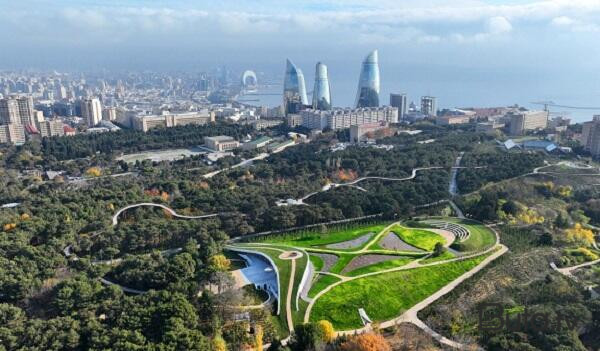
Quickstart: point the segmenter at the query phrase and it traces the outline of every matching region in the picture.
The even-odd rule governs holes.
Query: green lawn
[[[324,265],[324,264],[323,260],[319,257],[314,255],[310,255],[310,260],[312,263],[314,267],[315,271],[321,271]]]
[[[400,237],[404,241],[409,244],[415,247],[428,251],[432,251],[434,248],[436,243],[446,244],[446,240],[438,234],[424,229],[406,228],[400,225],[395,225],[389,230]]]
[[[354,257],[358,256],[358,254],[338,254],[338,259],[334,266],[330,269],[330,272],[340,274],[341,272],[344,268]]]
[[[454,254],[448,251],[443,252],[440,256],[435,257],[431,257],[418,261],[422,264],[426,264],[434,262],[446,260],[451,259],[456,257]]]
[[[338,285],[318,299],[312,310],[310,318],[312,322],[324,319],[332,322],[336,330],[347,330],[362,327],[358,312],[358,308],[364,308],[370,318],[374,321],[380,322],[392,319],[441,288],[464,273],[468,271],[484,260],[487,255],[482,255],[475,258],[439,265],[381,274],[357,279]]]
[[[493,246],[496,242],[496,235],[488,228],[479,222],[466,219],[450,218],[443,218],[448,221],[459,224],[467,229],[471,235],[465,240],[460,242],[456,241],[452,244],[452,248],[462,252],[477,251],[483,250]]]
[[[380,262],[367,266],[362,267],[349,272],[344,275],[349,276],[356,276],[368,273],[385,270],[389,269],[403,266],[414,260],[413,258],[405,257],[399,257],[400,258],[392,260]]]
[[[346,241],[354,239],[370,233],[376,234],[382,231],[388,224],[383,223],[377,224],[355,224],[344,227],[335,227],[329,228],[327,232],[321,233],[316,230],[277,234],[261,237],[258,242],[266,242],[274,244],[281,244],[290,246],[307,248],[312,247],[323,247],[327,245]],[[366,242],[359,247],[353,248],[347,250],[356,250],[365,246],[369,242]]]
[[[313,283],[309,292],[308,291],[308,296],[312,298],[317,295],[317,294],[328,286],[339,281],[340,279],[334,276],[328,275],[320,275],[317,279],[317,281]]]

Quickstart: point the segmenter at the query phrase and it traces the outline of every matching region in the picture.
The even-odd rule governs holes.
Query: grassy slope
[[[317,280],[312,286],[308,294],[308,296],[312,298],[317,295],[317,294],[328,286],[339,281],[340,279],[336,277],[328,275],[320,275],[320,276]]]
[[[394,225],[390,230],[400,237],[404,241],[409,244],[415,247],[420,248],[427,251],[432,251],[436,243],[441,242],[439,243],[445,244],[446,242],[444,238],[438,234],[427,230],[418,229],[410,228],[406,228],[399,225]]]
[[[403,266],[407,264],[413,260],[412,258],[404,257],[400,258],[392,260],[377,263],[359,268],[345,274],[345,275],[350,276],[356,276],[368,273],[389,269],[398,267]]]
[[[362,236],[369,233],[377,234],[383,230],[387,224],[383,223],[384,224],[366,225],[357,225],[342,229],[332,228],[328,233],[319,233],[315,231],[311,232],[301,232],[281,234],[271,235],[263,239],[263,241],[275,244],[280,244],[298,247],[307,247],[324,246],[330,244],[351,240]],[[367,244],[365,242],[361,247],[353,248],[350,250],[356,250]]]
[[[389,273],[362,278],[338,285],[321,297],[315,304],[310,317],[313,322],[323,319],[330,320],[337,330],[345,330],[362,327],[357,309],[364,308],[371,319],[379,322],[391,319],[399,315],[402,311],[411,307],[480,263],[488,255],[483,255],[475,258],[435,266],[419,268]]]
[[[456,257],[455,256],[452,252],[446,251],[444,253],[439,256],[436,257],[432,257],[421,260],[423,261],[418,261],[422,264],[426,264],[439,261],[451,259]]]
[[[466,228],[470,233],[469,237],[465,240],[461,242],[456,247],[456,241],[453,245],[458,251],[476,251],[485,249],[495,244],[496,240],[495,234],[487,227],[475,221],[465,220],[451,218],[446,220],[459,224]]]
[[[321,271],[324,265],[324,262],[320,257],[313,255],[308,254],[310,255],[310,260],[312,263],[314,267],[315,271]]]

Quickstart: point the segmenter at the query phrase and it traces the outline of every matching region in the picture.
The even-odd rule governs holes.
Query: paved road
[[[270,156],[270,154],[268,153],[262,153],[257,156],[243,161],[230,167],[225,168],[218,170],[202,175],[203,178],[211,178],[216,175],[228,170],[249,165],[251,165],[254,161],[258,160],[262,160]],[[190,170],[194,170],[199,168],[190,168],[192,169],[187,169]]]
[[[161,204],[151,203],[138,203],[131,205],[127,206],[120,209],[113,215],[112,220],[112,225],[115,226],[118,224],[118,218],[122,212],[132,208],[141,207],[157,207],[161,208],[165,210],[175,217],[185,219],[201,219],[215,217],[220,215],[217,213],[204,215],[194,216],[180,215],[173,210],[169,207]]]
[[[461,152],[457,158],[456,158],[454,166],[451,172],[451,175],[449,187],[449,192],[451,196],[455,196],[458,195],[458,189],[456,179],[458,171],[458,167],[459,167],[465,152]]]
[[[464,214],[460,208],[451,200],[449,200],[449,203],[454,210],[458,218],[464,219],[466,218]]]
[[[558,272],[564,275],[569,277],[574,278],[572,272],[578,269],[589,266],[594,265],[598,263],[600,263],[600,259],[599,259],[592,261],[581,264],[574,266],[569,267],[559,268],[554,264],[554,262],[551,263],[551,267]]]
[[[350,182],[342,183],[330,183],[323,186],[321,190],[310,193],[299,199],[294,200],[292,204],[295,205],[303,205],[305,200],[320,193],[328,191],[332,189],[345,186],[357,188],[362,191],[367,191],[366,189],[356,186],[357,183],[367,180],[399,181],[405,181],[410,180],[415,178],[418,172],[428,170],[442,169],[447,168],[442,166],[434,166],[432,167],[426,167],[416,168],[412,169],[410,176],[402,178],[386,177],[370,176],[362,177]],[[467,167],[453,166],[451,168],[454,172],[459,169],[468,168],[485,168],[483,167]],[[279,200],[278,203],[281,204],[287,204],[286,200]]]
[[[388,328],[404,322],[413,324],[420,328],[441,343],[448,346],[459,349],[467,349],[467,346],[444,337],[430,328],[422,321],[417,316],[418,312],[422,310],[443,296],[449,293],[456,288],[460,284],[474,275],[484,268],[490,263],[508,251],[506,246],[500,244],[500,249],[484,260],[474,268],[462,275],[427,298],[418,303],[406,311],[400,316],[394,319],[380,323],[379,328]],[[371,330],[370,324],[366,327],[354,330],[337,332],[337,335],[352,335]]]

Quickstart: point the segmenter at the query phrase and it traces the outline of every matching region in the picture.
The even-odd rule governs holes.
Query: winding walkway
[[[458,349],[467,349],[468,346],[449,339],[436,332],[419,319],[416,314],[443,296],[454,290],[457,286],[477,273],[493,261],[508,251],[507,247],[499,242],[499,233],[491,226],[487,226],[496,235],[496,244],[489,248],[483,251],[460,257],[447,260],[434,262],[423,265],[419,264],[417,260],[403,266],[375,272],[368,273],[353,277],[345,277],[335,274],[329,274],[342,279],[319,292],[309,303],[304,316],[304,323],[310,322],[310,314],[314,305],[319,298],[336,286],[352,280],[375,275],[429,266],[433,266],[468,259],[493,252],[490,256],[485,259],[475,267],[440,289],[425,299],[415,305],[396,318],[378,324],[380,328],[384,328],[391,327],[404,322],[411,323],[423,330],[434,339],[447,346]],[[371,325],[366,326],[358,329],[336,332],[336,335],[353,335],[371,330]],[[318,272],[325,274],[327,272]]]
[[[182,215],[179,214],[169,207],[165,205],[161,204],[153,203],[138,203],[136,204],[129,205],[120,209],[113,215],[112,220],[112,225],[115,226],[118,224],[118,218],[123,212],[133,208],[142,207],[157,207],[161,208],[165,210],[174,217],[184,219],[203,219],[207,218],[216,217],[221,214],[217,213],[196,216]]]

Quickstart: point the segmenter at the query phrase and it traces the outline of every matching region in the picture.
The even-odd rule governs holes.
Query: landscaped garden
[[[294,324],[325,319],[331,321],[337,330],[349,330],[363,327],[358,310],[363,309],[371,320],[381,322],[392,319],[475,267],[490,255],[496,242],[496,236],[492,230],[479,222],[464,219],[436,217],[405,222],[392,222],[351,224],[329,227],[321,226],[310,230],[268,235],[250,239],[247,243],[236,243],[231,246],[264,253],[270,257],[279,273],[280,311],[279,319],[283,325],[287,325],[287,313]],[[312,266],[312,274],[301,287],[301,283],[308,261]],[[295,260],[295,272],[292,290],[288,291],[292,270],[292,260]],[[281,258],[291,252],[302,252],[302,256]],[[288,297],[291,302],[291,311],[285,310]]]

